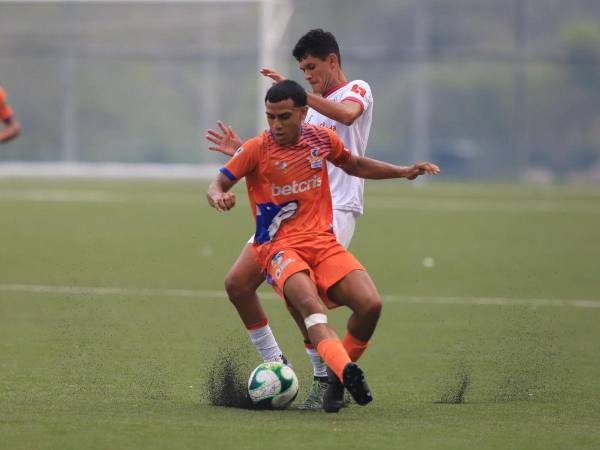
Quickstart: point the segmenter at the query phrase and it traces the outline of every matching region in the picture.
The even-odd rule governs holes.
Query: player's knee
[[[232,303],[235,303],[242,300],[255,292],[254,290],[248,288],[239,278],[232,274],[228,274],[225,279],[224,283],[225,289],[229,298]]]
[[[366,316],[376,319],[380,316],[383,306],[382,301],[380,297],[377,293],[374,293],[369,296],[365,298],[365,300],[361,306],[360,314]]]

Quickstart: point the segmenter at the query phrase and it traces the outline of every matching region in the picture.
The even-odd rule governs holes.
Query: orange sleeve
[[[239,148],[231,159],[219,170],[232,181],[237,181],[249,174],[257,167],[262,146],[262,138],[258,136],[247,141]]]
[[[6,104],[6,95],[4,90],[0,87],[0,120],[5,121],[11,118],[13,114],[13,112],[11,108]]]
[[[333,130],[327,129],[327,132],[329,136],[331,145],[331,151],[327,157],[330,162],[337,166],[341,165],[352,158],[352,152],[345,147],[342,141],[339,137]]]

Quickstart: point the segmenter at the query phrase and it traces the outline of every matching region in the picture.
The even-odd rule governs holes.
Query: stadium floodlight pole
[[[258,30],[259,34],[258,49],[259,54],[258,59],[259,65],[259,69],[265,67],[271,68],[274,66],[276,53],[279,45],[292,16],[294,7],[293,0],[260,0],[260,9]],[[256,132],[260,134],[265,127],[264,104],[264,94],[273,82],[269,79],[261,76],[258,81],[258,97],[256,119]]]

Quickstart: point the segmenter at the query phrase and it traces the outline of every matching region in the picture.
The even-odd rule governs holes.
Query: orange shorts
[[[304,240],[300,243],[296,242],[284,241],[275,243],[265,259],[259,262],[264,269],[267,281],[280,296],[284,299],[283,288],[287,279],[297,272],[306,271],[317,287],[320,296],[326,306],[330,309],[340,306],[328,298],[327,291],[332,286],[354,270],[365,270],[361,263],[348,251],[338,243],[333,233],[331,237],[322,235],[309,241]]]

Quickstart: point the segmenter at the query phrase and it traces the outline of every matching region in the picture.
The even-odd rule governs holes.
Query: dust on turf
[[[248,378],[254,367],[253,366],[256,362],[254,353],[248,351],[248,346],[237,340],[233,340],[219,349],[213,361],[209,366],[206,376],[206,388],[202,395],[207,399],[209,403],[215,406],[240,408],[245,409],[256,409],[256,407],[249,398],[247,390],[247,386]]]
[[[450,404],[461,404],[465,402],[465,395],[470,384],[471,378],[467,367],[464,362],[459,362],[457,367],[453,373],[448,378],[443,381],[438,397],[433,403]]]

